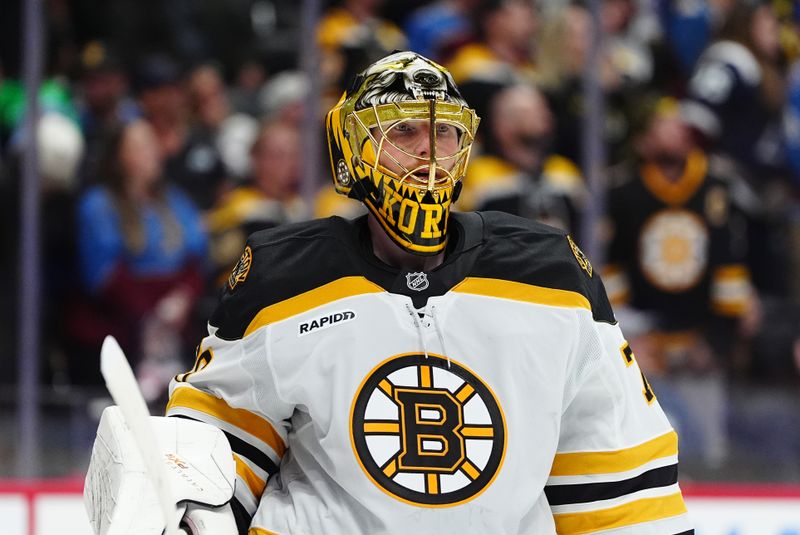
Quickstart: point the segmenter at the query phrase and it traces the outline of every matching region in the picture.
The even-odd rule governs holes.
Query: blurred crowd
[[[47,1],[47,67],[39,94],[42,116],[35,133],[41,175],[44,382],[63,387],[100,386],[98,351],[104,335],[114,333],[129,356],[148,399],[159,399],[171,375],[188,368],[219,289],[241,252],[246,236],[255,230],[314,217],[361,215],[361,205],[333,193],[322,125],[323,114],[338,100],[348,79],[372,61],[398,48],[417,51],[449,67],[464,96],[483,120],[457,210],[503,210],[563,228],[581,242],[590,188],[583,173],[585,117],[591,112],[583,87],[587,62],[594,61],[604,99],[601,121],[607,167],[599,170],[602,213],[597,229],[602,255],[596,265],[638,361],[682,437],[682,453],[706,466],[723,465],[741,449],[758,450],[800,473],[800,405],[797,398],[800,371],[800,5],[789,0],[597,0],[602,42],[592,39],[592,2],[561,0],[345,0],[325,3],[315,36],[301,34],[300,3],[286,0],[191,1]],[[24,138],[25,97],[20,65],[21,19],[4,16],[0,54],[0,273],[6,281],[18,280],[18,204]],[[17,331],[15,291],[2,294],[0,336],[13,343]],[[300,68],[299,52],[310,39],[317,45],[319,64],[312,81]],[[317,135],[319,154],[306,146]],[[7,366],[13,369],[13,351],[6,351]]]

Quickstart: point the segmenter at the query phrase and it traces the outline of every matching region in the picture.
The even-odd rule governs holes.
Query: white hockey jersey
[[[252,236],[210,322],[209,334],[199,347],[195,368],[173,380],[167,414],[201,420],[222,428],[230,440],[237,466],[235,509],[252,522],[249,535],[364,534],[575,534],[590,533],[668,535],[693,533],[677,480],[677,439],[614,319],[597,274],[569,237],[544,225],[498,213],[451,214],[452,238],[444,264],[428,273],[410,273],[385,266],[370,253],[365,221],[334,218],[273,229]]]

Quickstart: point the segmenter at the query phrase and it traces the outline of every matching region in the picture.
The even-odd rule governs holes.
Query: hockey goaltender
[[[443,67],[414,53],[402,52],[383,58],[358,75],[326,119],[333,182],[337,192],[363,202],[368,214],[352,221],[336,217],[274,228],[252,234],[210,320],[193,369],[173,379],[165,417],[152,417],[185,533],[223,535],[378,534],[579,534],[672,535],[693,533],[678,483],[678,441],[616,321],[597,273],[569,236],[545,225],[497,212],[450,212],[460,190],[479,121]],[[111,407],[101,420],[86,487],[88,510],[96,533],[161,534],[164,530],[152,485],[129,483],[142,473],[134,468],[125,426]]]

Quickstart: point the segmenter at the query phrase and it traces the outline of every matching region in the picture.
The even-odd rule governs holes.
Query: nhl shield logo
[[[409,289],[416,291],[423,291],[429,287],[429,282],[426,273],[422,272],[414,272],[406,274],[407,285]]]

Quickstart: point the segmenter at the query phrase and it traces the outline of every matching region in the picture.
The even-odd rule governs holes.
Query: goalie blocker
[[[163,460],[170,485],[177,502],[176,509],[181,521],[182,533],[188,535],[236,535],[237,529],[233,514],[228,504],[234,493],[235,466],[228,440],[219,429],[204,423],[177,418],[149,417]],[[144,462],[119,407],[111,406],[104,410],[99,425],[84,489],[84,501],[94,533],[98,535],[161,535],[165,529],[159,498],[152,483],[148,479]]]

